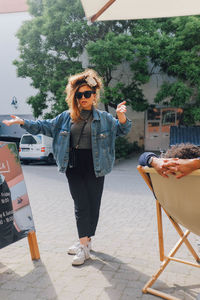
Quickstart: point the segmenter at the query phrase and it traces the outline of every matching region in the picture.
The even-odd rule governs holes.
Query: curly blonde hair
[[[96,92],[96,100],[94,104],[93,104],[96,108],[100,97],[100,91],[103,86],[101,77],[97,74],[97,72],[91,69],[86,69],[84,72],[76,74],[70,77],[69,77],[67,86],[66,87],[66,92],[67,94],[66,101],[69,107],[71,117],[74,122],[76,122],[80,120],[80,115],[81,109],[80,109],[77,101],[75,95],[81,86],[85,86],[85,85],[89,86],[92,90]]]

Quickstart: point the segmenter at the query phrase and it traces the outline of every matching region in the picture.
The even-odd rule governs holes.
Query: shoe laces
[[[87,255],[87,246],[80,244],[80,245],[77,251],[77,257],[82,251],[86,257]]]

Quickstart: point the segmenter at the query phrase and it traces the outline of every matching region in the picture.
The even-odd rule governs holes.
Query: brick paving
[[[67,255],[67,249],[77,238],[73,209],[73,203],[70,196],[68,186],[64,175],[58,173],[56,166],[35,165],[23,166],[23,170],[30,200],[36,228],[41,257],[39,261],[32,262],[29,252],[27,238],[0,250],[0,300],[7,300],[130,300],[155,300],[160,298],[147,294],[142,294],[142,288],[159,265],[156,219],[155,202],[151,193],[136,170],[137,162],[137,157],[116,163],[113,172],[106,177],[99,223],[96,236],[93,240],[93,250],[90,258],[83,266],[75,267],[71,265],[72,256]],[[159,289],[184,300],[200,299],[200,269],[171,262],[155,285]],[[164,216],[164,227],[167,232],[166,250],[177,241],[177,235]],[[185,247],[178,253],[180,258],[191,259]],[[197,237],[191,234],[191,240],[196,248]]]

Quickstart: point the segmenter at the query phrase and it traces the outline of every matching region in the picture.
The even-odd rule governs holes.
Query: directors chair
[[[200,170],[197,170],[186,176],[180,179],[176,179],[173,175],[169,175],[169,178],[165,178],[158,174],[154,168],[138,166],[137,169],[144,180],[153,193],[156,199],[157,222],[158,232],[158,238],[161,267],[158,270],[146,284],[143,289],[143,293],[149,293],[170,300],[179,300],[177,298],[152,288],[152,286],[164,270],[171,260],[173,261],[190,265],[195,267],[200,268],[200,259],[187,238],[191,231],[196,235],[200,235]],[[168,255],[165,255],[164,250],[164,238],[162,220],[162,211],[164,211],[177,232],[180,236],[179,240],[171,250]],[[173,257],[182,245],[184,243],[196,261],[196,263],[194,263]],[[180,225],[186,228],[185,232],[181,229]]]

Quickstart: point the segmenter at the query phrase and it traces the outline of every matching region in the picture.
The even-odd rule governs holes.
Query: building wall
[[[18,44],[18,39],[16,38],[16,34],[18,30],[24,21],[30,20],[30,15],[26,12],[19,12],[21,13],[0,14],[0,33],[1,41],[0,68],[0,81],[1,85],[0,104],[1,107],[0,114],[18,114],[16,115],[25,114],[32,114],[31,107],[26,103],[26,99],[30,96],[35,94],[37,91],[30,86],[31,81],[28,79],[18,78],[16,72],[16,68],[13,64],[13,60],[19,57]],[[11,104],[12,99],[15,96],[17,99],[18,103],[18,107],[16,110]]]
[[[27,1],[25,0],[0,0],[0,13],[8,13],[19,12],[23,12],[28,10]]]

